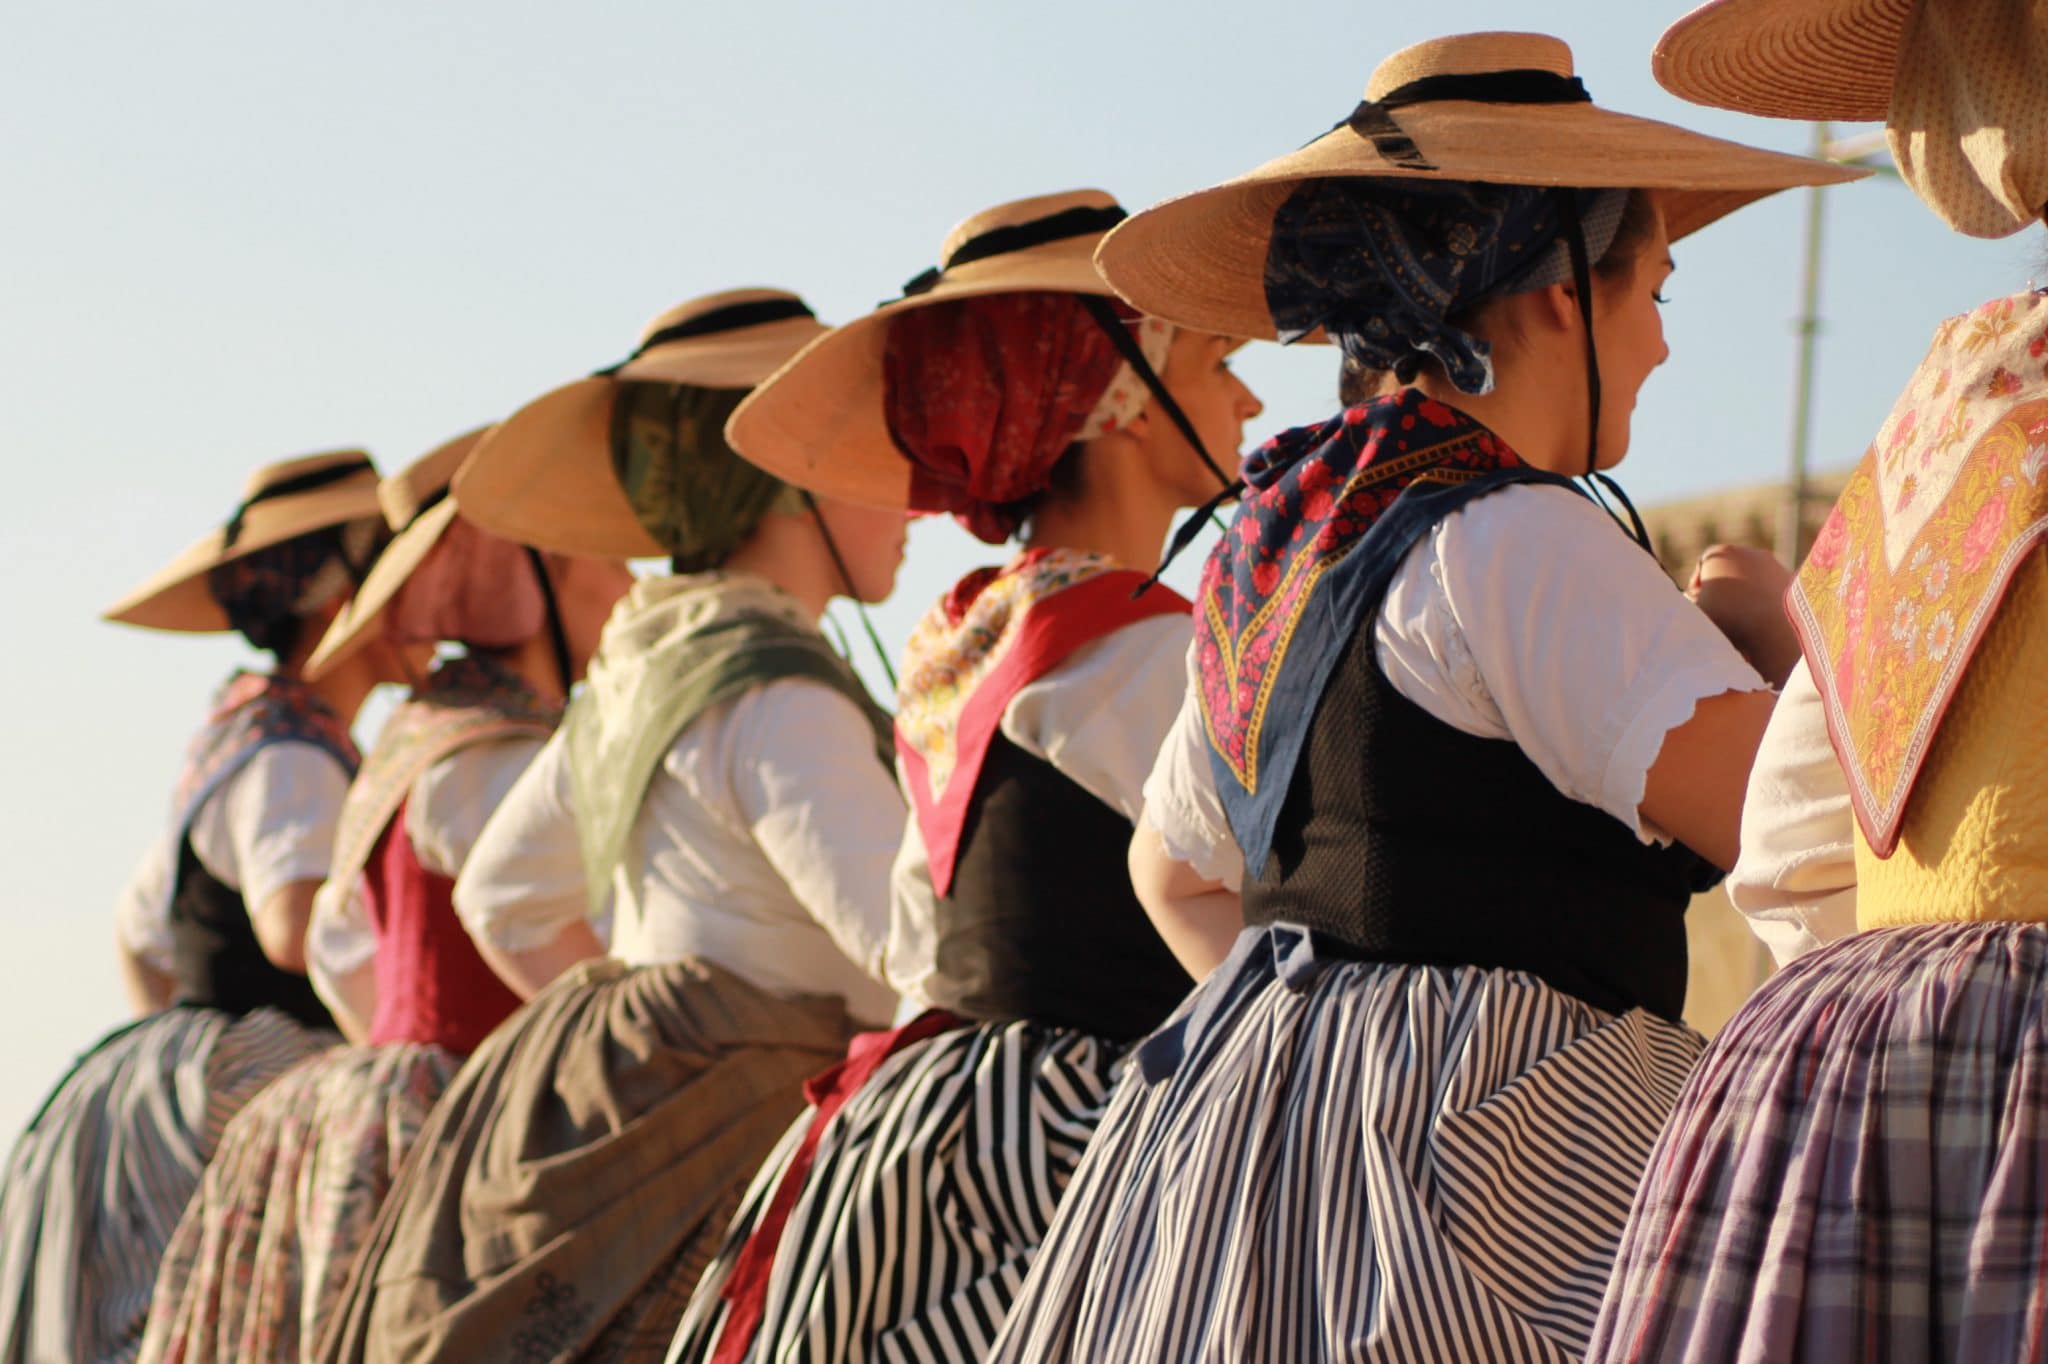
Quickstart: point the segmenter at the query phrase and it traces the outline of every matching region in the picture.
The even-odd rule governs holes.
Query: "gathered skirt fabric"
[[[341,1047],[302,1062],[270,1084],[230,1124],[171,1240],[156,1286],[140,1364],[223,1364],[259,1360],[284,1364],[312,1358],[315,1344],[394,1178],[462,1058],[438,1046]]]
[[[394,1185],[322,1338],[317,1357],[330,1361],[406,1361],[435,1358],[528,1362],[661,1359],[693,1287],[759,1164],[802,1107],[802,1081],[838,1060],[854,1030],[839,999],[775,999],[721,968],[697,961],[634,968],[605,960],[572,971],[512,1015],[457,1072]]]
[[[162,1254],[229,1122],[268,1083],[296,1063],[338,1042],[332,1033],[312,1030],[276,1010],[262,1009],[240,1017],[208,1008],[177,1007],[117,1031],[81,1058],[12,1151],[0,1197],[0,1361],[10,1364],[51,1361],[103,1364],[136,1358]]]
[[[971,1361],[985,1358],[1107,1103],[1123,1046],[1072,1030],[1027,1022],[961,1027],[920,1043],[885,1062],[829,1121],[777,1249],[760,1327],[745,1358],[767,1364],[908,1360]],[[808,1125],[809,1114],[795,1124],[754,1184],[714,1264],[701,1281],[668,1358],[692,1362],[712,1360],[728,1315],[726,1275],[773,1194]]]
[[[1606,1015],[1519,972],[1334,961],[1304,929],[1282,924],[1252,929],[1168,1025],[1137,1048],[991,1355],[1006,1364],[1099,1360],[1294,1361],[1577,1361],[1583,1353],[1646,1157],[1703,1044],[1696,1032],[1638,1011]]]
[[[1974,922],[1881,929],[1856,934],[1794,961],[1765,985],[1714,1040],[1655,1153],[1624,1240],[1592,1359],[1749,1364],[1792,1359],[1852,1359],[1870,1364],[2048,1358],[2048,925]]]

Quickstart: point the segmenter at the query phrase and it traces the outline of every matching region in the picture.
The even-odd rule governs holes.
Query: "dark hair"
[[[1591,268],[1598,279],[1630,279],[1657,222],[1656,202],[1650,190],[1630,189],[1608,249]],[[1345,356],[1340,372],[1338,388],[1339,401],[1347,408],[1372,400],[1386,388],[1393,372],[1368,368]],[[1475,320],[1497,300],[1491,298],[1447,316],[1447,320],[1462,330],[1472,331]]]
[[[1080,490],[1082,482],[1081,468],[1085,442],[1076,442],[1069,445],[1054,464],[1049,472],[1044,486],[1027,496],[1001,506],[1000,510],[1006,516],[1016,516],[1020,535],[1042,507],[1049,501],[1059,500],[1076,495]]]

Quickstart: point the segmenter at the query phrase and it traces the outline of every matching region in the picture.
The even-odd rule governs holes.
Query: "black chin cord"
[[[1576,195],[1568,189],[1563,193],[1566,237],[1583,328],[1587,382],[1589,425],[1585,472],[1581,477],[1593,500],[1646,550],[1651,550],[1649,537],[1637,509],[1616,482],[1598,468],[1602,388],[1595,336],[1591,266]],[[1628,516],[1626,523],[1607,500],[1607,493],[1618,499]]]
[[[809,491],[801,491],[800,495],[819,532],[872,649],[893,695],[898,687],[898,680],[884,647],[859,597],[850,574],[815,497]]]
[[[554,588],[541,551],[526,545],[525,551],[536,578],[542,596],[553,655],[564,700],[570,695],[574,680],[572,656]]]
[[[1175,531],[1159,564],[1133,595],[1141,595],[1158,582],[1167,569],[1198,535],[1206,521],[1212,521],[1220,533],[1225,527],[1218,513],[1222,504],[1243,492],[1243,481],[1226,474],[1208,450],[1188,417],[1144,355],[1141,347],[1108,299],[1099,295],[1079,295],[1083,307],[1107,335],[1121,357],[1144,384],[1154,400],[1219,483],[1221,491],[1197,508]]]

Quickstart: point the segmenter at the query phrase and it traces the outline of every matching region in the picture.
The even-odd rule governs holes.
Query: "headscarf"
[[[1074,444],[1120,428],[1144,409],[1152,394],[1076,295],[1041,291],[990,295],[941,303],[905,312],[890,323],[883,359],[885,415],[892,438],[911,464],[911,509],[951,513],[972,533],[987,543],[1002,543],[1014,534],[1026,516],[1019,503],[1046,488],[1054,468]],[[1168,324],[1119,308],[1117,313],[1136,333],[1141,352],[1156,374],[1174,333]]]
[[[483,648],[509,648],[536,636],[546,625],[546,602],[526,549],[456,517],[398,591],[385,614],[384,635],[398,645],[452,641]]]
[[[1571,280],[1566,196],[1576,196],[1589,263],[1599,261],[1615,239],[1629,192],[1404,179],[1328,178],[1305,181],[1276,212],[1263,275],[1267,303],[1282,342],[1296,342],[1322,327],[1355,363],[1369,370],[1391,370],[1405,384],[1428,358],[1437,360],[1459,392],[1488,393],[1495,382],[1488,344],[1447,320],[1487,299]]]
[[[208,589],[232,626],[255,647],[282,655],[295,645],[301,618],[352,591],[387,538],[381,519],[366,519],[313,531],[245,554],[213,567],[208,574]]]
[[[2048,104],[2040,96],[2048,76],[2048,31],[2033,0],[1941,0],[1913,6],[1900,39],[1887,125],[1888,143],[1903,178],[1952,228],[1977,237],[2004,237],[2040,220],[2048,199]]]
[[[623,381],[613,402],[611,454],[614,471],[643,529],[670,554],[677,573],[701,572],[720,565],[746,538],[769,511],[794,503],[794,489],[738,456],[725,441],[725,421],[750,390]]]

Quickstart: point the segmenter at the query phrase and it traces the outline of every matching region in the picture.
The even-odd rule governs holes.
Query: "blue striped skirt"
[[[1368,1361],[1576,1361],[1583,1353],[1646,1157],[1703,1044],[1697,1033],[1638,1011],[1608,1016],[1519,972],[1330,961],[1303,930],[1286,924],[1247,930],[1233,952],[1125,1073],[992,1353],[993,1360]]]
[[[1065,1028],[1019,1022],[958,1028],[915,1045],[884,1063],[829,1122],[777,1250],[762,1321],[746,1359],[757,1361],[971,1361],[985,1358],[1107,1102],[1122,1046]],[[795,1124],[754,1182],[717,1258],[700,1282],[668,1359],[705,1362],[717,1348],[727,1309],[721,1294],[734,1259],[764,1211],[808,1126],[808,1115]]]
[[[1755,1364],[1786,1359],[2006,1361],[2048,1358],[2048,925],[1978,922],[1862,932],[1799,959],[1766,983],[1716,1038],[1659,1143],[1628,1230],[1591,1354],[1596,1360]]]
[[[231,1118],[269,1082],[294,1064],[339,1040],[266,1008],[241,1017],[206,1008],[175,1008],[110,1035],[76,1064],[17,1143],[0,1190],[0,1361],[67,1360],[92,1364],[135,1359],[161,1257]]]

